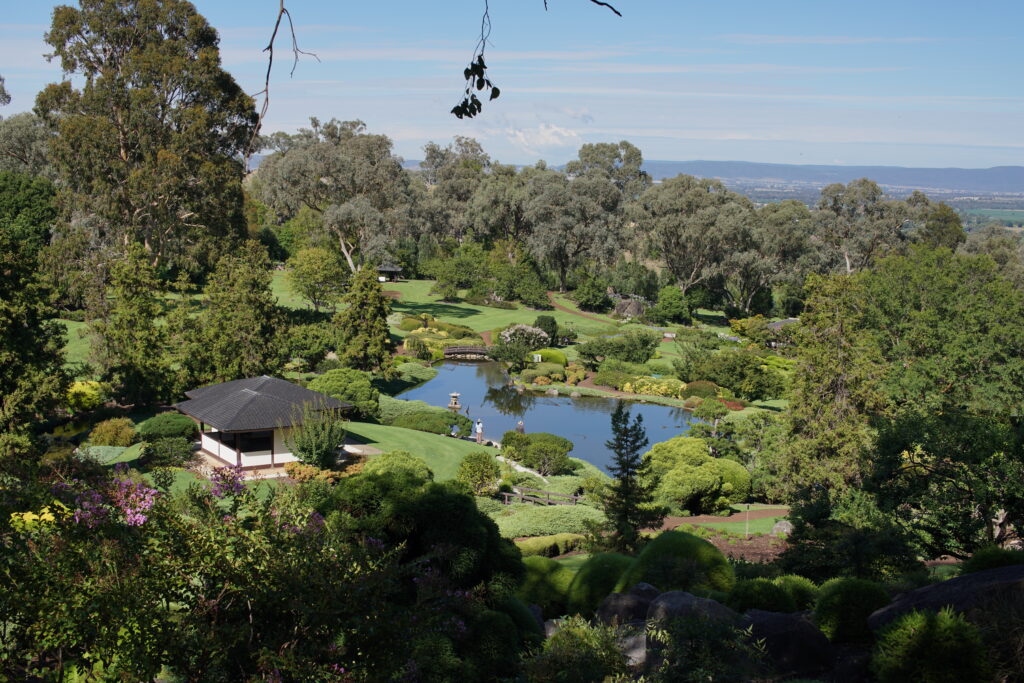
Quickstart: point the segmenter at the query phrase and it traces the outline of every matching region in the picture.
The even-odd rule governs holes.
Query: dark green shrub
[[[307,324],[295,325],[289,328],[285,336],[285,344],[288,357],[297,357],[306,360],[309,365],[314,367],[323,361],[327,353],[335,349],[337,343],[335,330],[329,322],[316,322]]]
[[[600,510],[586,505],[564,506],[521,505],[523,506],[509,506],[508,514],[499,513],[492,516],[499,529],[501,536],[508,538],[518,538],[542,536],[549,536],[560,533],[569,533],[584,534],[590,526],[605,522],[605,516]]]
[[[538,605],[546,618],[558,617],[565,613],[568,591],[574,577],[575,573],[555,560],[540,556],[533,556],[522,559],[526,573],[515,595],[528,605],[533,604]]]
[[[715,383],[704,380],[698,380],[687,383],[681,394],[681,398],[688,398],[694,396],[704,399],[717,397],[719,391],[719,387]]]
[[[560,533],[551,535],[517,539],[515,543],[524,557],[535,556],[555,557],[578,549],[582,544],[585,536],[581,534],[569,533]]]
[[[155,416],[144,421],[138,425],[137,434],[143,441],[152,441],[163,438],[179,437],[191,440],[195,439],[198,433],[198,425],[190,418],[179,413],[167,412]]]
[[[572,471],[572,464],[565,450],[557,444],[549,441],[532,441],[518,460],[525,466],[535,471],[542,476],[557,475]]]
[[[977,551],[961,565],[961,574],[967,574],[1001,567],[1024,564],[1024,551],[1005,549],[994,546],[988,546]]]
[[[768,579],[758,579],[742,580],[737,582],[727,597],[726,604],[738,612],[743,613],[750,609],[757,609],[775,612],[795,612],[798,608],[792,597],[780,586]]]
[[[547,334],[552,344],[556,344],[558,337],[558,324],[554,317],[549,315],[542,315],[537,317],[533,325]]]
[[[592,555],[578,570],[568,592],[567,606],[569,613],[590,616],[602,600],[613,591],[621,576],[634,562],[633,558],[617,553],[600,553]]]
[[[315,365],[315,372],[322,374],[332,370],[343,368],[344,366],[340,360],[333,358],[326,358]]]
[[[646,311],[645,317],[656,324],[681,323],[689,323],[692,316],[689,304],[678,286],[668,286],[661,289],[658,294],[657,303]]]
[[[837,578],[826,582],[821,586],[814,611],[815,621],[824,634],[834,642],[870,642],[872,634],[867,622],[868,617],[875,611],[890,603],[890,597],[885,589],[879,584],[868,580],[852,578]]]
[[[607,287],[603,284],[598,282],[592,278],[588,278],[577,288],[573,294],[573,298],[581,310],[586,311],[599,313],[608,311],[612,306],[612,302],[607,293]]]
[[[475,495],[481,495],[492,492],[496,489],[500,474],[500,468],[496,459],[490,452],[481,450],[466,454],[459,466],[456,476],[456,480],[467,485]]]
[[[410,355],[421,360],[431,360],[433,356],[432,352],[422,340],[416,337],[407,337],[404,343],[405,350]]]
[[[510,617],[518,630],[521,642],[529,647],[538,644],[543,640],[543,627],[525,603],[512,594],[494,606],[497,610],[502,612]]]
[[[133,444],[138,440],[135,428],[131,420],[127,418],[112,418],[98,423],[89,434],[90,445],[127,447]]]
[[[621,592],[640,582],[647,582],[664,591],[699,589],[730,591],[735,583],[734,572],[726,557],[710,543],[691,534],[679,531],[668,531],[657,536],[648,543],[637,557],[636,562],[624,573],[616,587],[616,592]]]
[[[581,618],[568,618],[557,633],[544,641],[541,651],[524,661],[523,665],[527,683],[592,683],[596,681],[615,680],[629,672],[627,660],[618,645],[619,632],[615,628],[602,625],[593,625]]]
[[[166,437],[153,440],[145,445],[144,458],[147,463],[154,467],[184,467],[191,463],[194,457],[194,452],[192,448],[192,442],[188,439],[181,437]]]
[[[374,420],[380,416],[379,398],[380,393],[372,383],[372,378],[369,373],[350,368],[339,368],[325,373],[313,379],[308,385],[309,389],[351,404],[358,417]]]
[[[988,652],[978,628],[948,607],[938,612],[914,611],[903,615],[880,633],[872,655],[871,668],[881,683],[902,683],[907,680],[916,683],[955,683],[992,680]]]
[[[748,630],[738,628],[730,622],[701,615],[695,615],[688,618],[678,618],[660,622],[648,632],[648,647],[657,648],[662,662],[651,678],[652,683],[698,683],[712,681],[737,681],[776,680],[767,675],[764,649],[753,639]]]
[[[593,377],[594,384],[600,386],[609,386],[620,390],[625,384],[635,380],[636,376],[623,372],[607,370],[599,370]]]
[[[817,599],[819,589],[812,580],[793,574],[778,577],[774,580],[775,584],[784,590],[794,602],[797,610],[801,611],[812,608]]]

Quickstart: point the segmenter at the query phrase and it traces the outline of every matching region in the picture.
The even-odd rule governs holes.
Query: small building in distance
[[[285,380],[264,375],[202,387],[186,392],[187,400],[174,405],[178,411],[190,417],[200,425],[200,451],[225,465],[235,465],[245,469],[269,468],[297,460],[288,445],[290,433],[301,422],[304,405],[315,411],[332,410],[349,411],[352,405]]]
[[[397,281],[401,276],[403,269],[399,266],[392,264],[382,264],[377,267],[378,279],[381,282],[389,282]]]

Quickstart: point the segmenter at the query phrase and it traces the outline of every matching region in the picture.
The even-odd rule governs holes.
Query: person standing
[[[524,434],[525,432],[525,428],[523,420],[519,420],[516,426],[516,432],[520,434]]]
[[[477,444],[483,444],[483,427],[482,420],[478,418],[475,425],[476,439]]]

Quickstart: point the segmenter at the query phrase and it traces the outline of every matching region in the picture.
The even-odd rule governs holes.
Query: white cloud
[[[508,128],[504,132],[508,141],[518,148],[529,154],[538,154],[544,151],[568,147],[577,148],[581,141],[580,135],[575,131],[549,123],[542,123],[535,127],[529,128]]]

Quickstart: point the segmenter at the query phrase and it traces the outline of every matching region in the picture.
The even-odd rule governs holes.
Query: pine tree
[[[350,289],[343,299],[346,308],[338,313],[334,320],[338,330],[338,358],[345,366],[369,372],[391,369],[392,364],[392,352],[395,348],[390,336],[387,318],[391,311],[390,301],[384,294],[376,278],[375,269],[364,267],[353,275]]]
[[[643,425],[643,418],[639,415],[631,422],[629,412],[624,402],[620,402],[612,416],[613,438],[605,443],[615,454],[609,469],[614,481],[609,485],[603,500],[604,511],[607,519],[606,532],[599,540],[599,544],[616,552],[635,553],[639,547],[641,529],[659,527],[667,512],[665,508],[654,504],[653,494],[656,484],[646,476],[648,467],[642,456],[642,452],[649,442]]]

